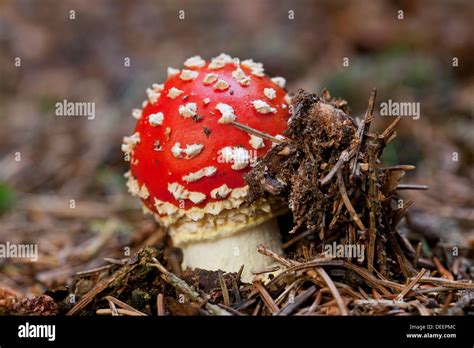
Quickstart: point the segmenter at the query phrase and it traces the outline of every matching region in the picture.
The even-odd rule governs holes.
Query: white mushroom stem
[[[187,267],[194,268],[198,268],[215,271],[219,269],[226,272],[238,272],[243,264],[244,267],[241,278],[243,282],[251,282],[253,277],[252,271],[261,271],[274,265],[274,260],[257,252],[257,245],[262,244],[278,254],[282,254],[282,249],[281,238],[278,223],[275,217],[261,224],[235,234],[225,237],[185,244],[180,246],[183,252],[183,269]]]

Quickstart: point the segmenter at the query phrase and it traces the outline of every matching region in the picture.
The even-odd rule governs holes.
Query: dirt
[[[369,100],[369,109],[364,120],[356,127],[355,122],[348,114],[347,104],[344,100],[332,98],[326,89],[320,96],[300,90],[293,97],[292,114],[286,134],[288,141],[274,147],[245,178],[251,188],[250,202],[262,196],[272,195],[286,201],[293,215],[294,227],[290,233],[303,232],[317,237],[315,243],[316,251],[321,253],[328,244],[361,246],[365,257],[356,260],[371,271],[378,270],[383,276],[393,279],[403,275],[408,278],[416,273],[412,265],[415,250],[395,229],[406,207],[399,208],[396,203],[399,199],[396,192],[397,185],[406,172],[402,169],[395,170],[379,167],[380,157],[386,144],[392,139],[393,130],[390,126],[383,134],[370,133],[374,99]],[[347,257],[355,261],[355,254]]]
[[[350,147],[356,131],[354,123],[348,114],[347,104],[344,100],[332,98],[326,90],[321,97],[314,94],[299,90],[293,98],[293,109],[292,116],[285,134],[291,141],[274,147],[257,166],[245,177],[251,188],[250,202],[263,195],[273,194],[287,201],[292,211],[296,226],[293,231],[305,229],[318,233],[325,228],[334,205],[337,188],[332,185],[322,187],[319,182],[337,162],[342,151]],[[323,235],[327,236],[340,227],[334,223],[328,231]]]

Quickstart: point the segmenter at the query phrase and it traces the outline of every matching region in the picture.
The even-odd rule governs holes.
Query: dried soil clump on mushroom
[[[343,100],[332,99],[327,91],[321,99],[317,96],[300,90],[293,99],[294,110],[288,129],[285,134],[293,141],[276,146],[246,177],[251,189],[250,201],[262,195],[272,194],[287,200],[291,208],[296,226],[293,231],[305,228],[317,233],[321,231],[326,222],[325,220],[334,203],[333,197],[338,191],[334,184],[323,187],[319,181],[328,170],[335,165],[342,151],[349,147],[356,131],[356,127],[347,114],[347,103]],[[331,230],[336,230],[338,226],[331,226]],[[329,109],[337,106],[342,109]]]
[[[300,90],[293,99],[293,111],[286,134],[288,141],[273,148],[246,177],[251,189],[250,200],[264,196],[273,195],[286,200],[292,212],[295,226],[291,232],[313,236],[317,252],[324,252],[324,245],[335,242],[339,245],[363,246],[364,257],[357,262],[363,264],[372,272],[376,270],[386,277],[412,276],[415,272],[409,257],[413,260],[414,250],[395,228],[404,211],[396,206],[398,198],[396,191],[399,180],[411,166],[400,166],[396,168],[379,168],[379,159],[384,147],[393,137],[393,126],[381,135],[370,132],[374,93],[371,98],[366,116],[358,126],[348,114],[349,110],[344,100],[332,98],[326,89],[320,96]],[[356,259],[355,255],[349,255],[348,259]]]

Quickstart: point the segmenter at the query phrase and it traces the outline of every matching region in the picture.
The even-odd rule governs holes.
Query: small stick
[[[386,145],[388,141],[389,141],[394,131],[394,130],[400,121],[402,117],[403,116],[398,116],[385,130],[379,137],[380,140],[381,138]]]
[[[236,281],[240,281],[239,282],[241,281],[241,277],[244,267],[244,265],[242,265],[239,270],[237,274]]]
[[[79,300],[74,307],[69,310],[66,314],[68,316],[74,315],[80,312],[84,308],[100,293],[107,288],[110,284],[118,279],[118,278],[127,273],[121,273],[117,272],[111,277],[107,280],[101,281],[91,290]]]
[[[432,315],[430,311],[423,305],[417,301],[412,301],[408,303],[410,304],[414,307],[419,311],[420,315],[425,316],[430,316]]]
[[[256,288],[265,304],[269,310],[272,314],[278,313],[280,309],[273,299],[261,283],[261,282],[258,281],[254,283],[255,288]]]
[[[275,266],[271,267],[259,270],[254,271],[250,272],[254,275],[257,275],[262,274],[274,272],[279,270],[280,268],[280,266]]]
[[[98,273],[105,270],[109,269],[115,265],[105,265],[103,266],[92,269],[84,271],[77,272],[76,271],[75,276],[81,277],[88,276],[92,274]]]
[[[368,144],[368,155],[369,159],[368,166],[369,173],[368,178],[368,190],[369,206],[370,210],[369,215],[368,243],[367,260],[367,267],[370,273],[374,272],[375,244],[377,231],[376,220],[377,211],[376,207],[378,194],[376,185],[377,179],[376,166],[375,168],[376,151],[378,150],[378,146],[372,140]]]
[[[282,248],[285,249],[289,248],[289,247],[298,241],[312,234],[312,231],[308,230],[302,233],[301,233],[295,237],[288,241],[282,245]]]
[[[252,316],[257,316],[259,313],[261,309],[262,305],[262,301],[258,301],[258,302],[252,313]]]
[[[112,316],[119,316],[119,314],[115,305],[112,301],[108,300],[111,311]]]
[[[237,310],[233,308],[219,303],[218,306],[233,314],[237,316],[246,316],[246,314],[242,313]]]
[[[407,171],[411,171],[417,168],[413,165],[396,165],[394,166],[384,167],[380,167],[380,170],[383,171],[400,171],[398,170]]]
[[[159,293],[157,297],[157,315],[159,316],[163,316],[165,315],[164,311],[163,294],[161,293]]]
[[[438,271],[441,275],[441,276],[450,280],[454,280],[454,276],[442,265],[440,261],[437,257],[433,257],[433,260],[436,266]]]
[[[230,124],[237,128],[246,132],[250,134],[255,135],[259,137],[267,139],[275,143],[281,144],[287,142],[292,140],[288,138],[284,140],[279,139],[273,136],[261,131],[255,129],[243,124],[233,121]]]
[[[267,248],[262,244],[261,244],[257,246],[257,251],[262,254],[270,257],[277,262],[287,267],[291,267],[294,265],[291,261],[287,260],[284,258],[275,253],[271,250]]]
[[[220,271],[218,275],[220,285],[223,297],[224,305],[228,307],[230,306],[230,300],[227,286],[225,282],[225,280],[221,271]]]
[[[399,184],[398,186],[397,184],[396,190],[427,190],[430,188],[426,185],[422,185],[408,184]]]
[[[233,278],[232,281],[232,287],[234,294],[236,304],[240,304],[242,302],[239,289],[238,287],[236,278]]]
[[[356,150],[353,150],[349,152],[347,150],[343,150],[338,160],[334,166],[333,166],[329,172],[324,178],[320,180],[320,184],[323,185],[327,184],[341,167],[342,166],[344,162],[346,162],[354,155],[355,151]]]
[[[125,309],[117,309],[118,314],[122,315],[133,316],[140,316],[140,314],[135,313],[137,312],[127,310]],[[113,315],[111,309],[98,309],[96,312],[97,315]]]
[[[354,176],[356,171],[358,156],[360,150],[364,141],[365,129],[370,130],[371,122],[373,118],[373,113],[375,102],[377,91],[375,87],[369,96],[368,105],[364,118],[364,121],[360,124],[356,134],[356,138],[358,142],[354,152],[356,156],[354,158],[351,164],[352,170],[351,176]]]
[[[241,310],[245,309],[249,307],[257,302],[257,299],[253,298],[253,299],[248,300],[240,305],[234,308],[236,310]]]
[[[377,92],[377,88],[374,88],[371,93],[369,97],[368,105],[364,120],[365,126],[368,132],[370,129],[371,123],[373,119],[373,114]]]
[[[303,263],[290,262],[289,260],[284,259],[262,245],[260,245],[258,249],[258,253],[272,257],[275,261],[284,265],[288,268],[285,270],[272,280],[273,283],[278,279],[291,272],[308,269],[308,268],[328,266],[343,267],[352,271],[353,271],[362,277],[370,285],[379,289],[384,294],[390,294],[386,287],[400,291],[404,290],[404,286],[397,283],[386,280],[382,280],[377,278],[366,270],[353,264],[341,259],[324,258],[316,259]]]
[[[452,302],[453,298],[454,295],[452,291],[446,294],[446,297],[444,302],[441,308],[440,314],[442,315],[446,315],[446,313]]]
[[[355,222],[359,228],[360,230],[365,231],[366,229],[364,225],[358,216],[353,207],[348,197],[343,178],[341,169],[340,168],[337,170],[337,174],[339,183],[339,189],[344,203],[351,216],[351,217]]]
[[[384,294],[389,294],[388,290],[384,287],[388,287],[397,290],[401,291],[404,287],[397,283],[386,280],[382,280],[377,278],[365,269],[361,267],[355,265],[344,260],[338,259],[322,259],[318,260],[313,260],[306,263],[294,266],[286,270],[286,272],[290,272],[318,266],[337,266],[346,268],[353,271],[359,275],[368,282],[368,283],[377,288]]]
[[[153,258],[153,263],[148,264],[159,269],[161,273],[161,278],[165,281],[179,290],[193,300],[197,302],[201,302],[205,301],[201,297],[199,293],[194,290],[183,280],[167,270],[156,258]],[[231,315],[231,314],[218,306],[206,302],[205,306],[208,311],[215,315]]]
[[[349,312],[344,302],[335,285],[332,280],[323,268],[319,267],[315,268],[319,275],[321,276],[331,292],[336,302],[338,307],[341,314],[341,315],[345,316],[349,315]]]
[[[319,290],[314,301],[310,307],[309,308],[307,312],[309,314],[315,312],[315,310],[319,307],[322,297],[322,292],[320,291]]]
[[[452,291],[452,288],[440,286],[441,287],[435,287],[420,289],[414,290],[414,294],[412,295],[417,295],[430,293],[434,293],[443,292]],[[411,293],[407,294],[410,295],[411,295]]]
[[[146,314],[138,310],[127,304],[112,296],[106,296],[106,299],[111,302],[117,305],[122,308],[132,312],[134,312],[139,316],[147,316]]]
[[[107,258],[103,258],[104,261],[113,264],[118,265],[122,265],[122,266],[127,264],[129,260],[129,258],[121,259]],[[109,264],[108,266],[110,266]]]
[[[290,284],[291,285],[286,286],[285,290],[275,299],[275,303],[279,305],[281,304],[284,299],[288,294],[291,291],[296,287],[298,283],[300,283],[299,281],[295,281]]]
[[[407,286],[407,287],[400,292],[396,298],[396,301],[402,301],[404,297],[418,282],[425,273],[426,271],[423,267],[418,274],[416,276]]]
[[[466,282],[458,281],[454,281],[446,279],[433,277],[423,277],[425,278],[421,278],[419,282],[422,283],[433,284],[452,288],[453,289],[461,289],[459,290],[468,289],[474,289],[474,284],[472,281]]]
[[[289,303],[278,312],[275,314],[284,316],[292,313],[300,307],[300,305],[307,301],[317,290],[316,286],[313,285],[302,293],[294,298],[294,301],[291,303]]]

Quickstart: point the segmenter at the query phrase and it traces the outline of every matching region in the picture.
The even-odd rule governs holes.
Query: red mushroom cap
[[[256,157],[264,155],[272,146],[272,142],[249,134],[229,123],[235,121],[274,136],[280,135],[286,129],[289,116],[288,100],[283,78],[269,78],[264,74],[262,65],[249,60],[240,62],[222,53],[209,63],[197,56],[186,61],[182,70],[168,68],[168,78],[163,85],[154,84],[147,92],[149,97],[142,110],[134,109],[134,117],[138,118],[134,134],[124,138],[123,150],[130,157],[129,190],[140,197],[148,209],[162,218],[175,215],[177,211],[188,211],[194,207],[202,210],[210,203],[226,200],[235,189],[236,196],[246,195],[244,177]]]

